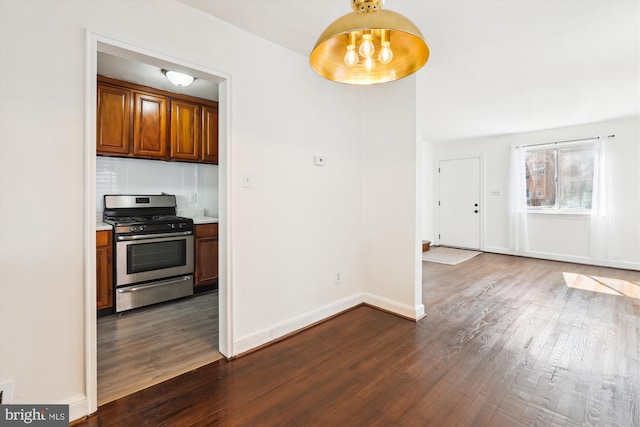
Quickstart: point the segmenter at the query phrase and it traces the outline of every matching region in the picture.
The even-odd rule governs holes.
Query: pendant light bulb
[[[366,57],[368,58],[365,58],[364,65],[366,70],[369,71],[373,69],[375,65],[373,58],[369,57]]]
[[[355,66],[358,62],[358,56],[355,51],[356,41],[356,36],[355,32],[351,32],[348,36],[347,51],[344,57],[344,62],[347,66],[351,67]]]
[[[355,66],[358,62],[358,56],[355,51],[355,46],[347,46],[347,51],[344,58],[344,63],[348,66]]]
[[[388,64],[392,61],[393,57],[393,53],[390,48],[390,42],[386,41],[381,42],[382,47],[378,55],[378,59],[381,64]]]
[[[372,34],[363,34],[363,40],[360,45],[359,50],[359,55],[365,58],[369,58],[374,55],[375,49],[374,45],[372,41]]]

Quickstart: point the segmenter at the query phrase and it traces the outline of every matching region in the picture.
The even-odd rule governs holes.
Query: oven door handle
[[[175,279],[171,279],[152,283],[144,285],[131,286],[122,288],[118,288],[116,289],[118,293],[124,293],[140,291],[162,286],[171,285],[169,284],[180,283],[192,279],[191,275]]]
[[[186,231],[184,232],[161,233],[153,234],[137,235],[121,236],[117,236],[117,240],[122,241],[126,241],[141,240],[161,238],[170,237],[175,237],[191,235],[194,233],[190,231]]]

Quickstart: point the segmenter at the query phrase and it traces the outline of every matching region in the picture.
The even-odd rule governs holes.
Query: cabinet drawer
[[[96,245],[97,247],[110,246],[111,244],[111,231],[107,230],[105,231],[97,231],[96,234]]]
[[[218,224],[216,223],[214,224],[200,224],[195,226],[195,234],[196,238],[205,237],[218,237]]]

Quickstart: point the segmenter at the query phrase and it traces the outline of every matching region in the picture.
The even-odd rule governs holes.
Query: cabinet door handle
[[[134,286],[117,288],[117,293],[125,293],[141,291],[146,290],[153,288],[179,283],[183,282],[187,280],[191,280],[193,278],[192,274],[187,276],[182,277],[175,279],[171,279],[159,282]]]

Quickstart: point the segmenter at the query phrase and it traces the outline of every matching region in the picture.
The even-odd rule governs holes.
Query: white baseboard
[[[346,310],[362,303],[362,294],[357,294],[331,303],[314,310],[284,321],[246,336],[240,338],[234,342],[234,356],[238,355],[282,337]]]
[[[89,412],[88,400],[85,395],[77,395],[70,398],[68,402],[69,406],[69,422],[74,421],[82,418],[91,414]]]
[[[590,257],[552,253],[536,251],[514,251],[508,248],[500,247],[485,246],[484,251],[494,253],[527,257],[557,261],[599,266],[635,270],[640,270],[640,263],[631,261],[609,260],[603,260]]]
[[[423,317],[425,313],[425,308],[423,304],[413,307],[382,297],[367,293],[360,293],[334,302],[312,311],[284,321],[272,326],[240,338],[234,342],[234,356],[241,354],[273,341],[344,311],[364,303],[398,315],[402,317],[417,320]]]
[[[363,302],[367,304],[396,314],[400,316],[414,320],[417,320],[423,317],[425,313],[425,308],[422,303],[415,307],[409,306],[387,298],[368,293],[363,293],[364,298]]]

